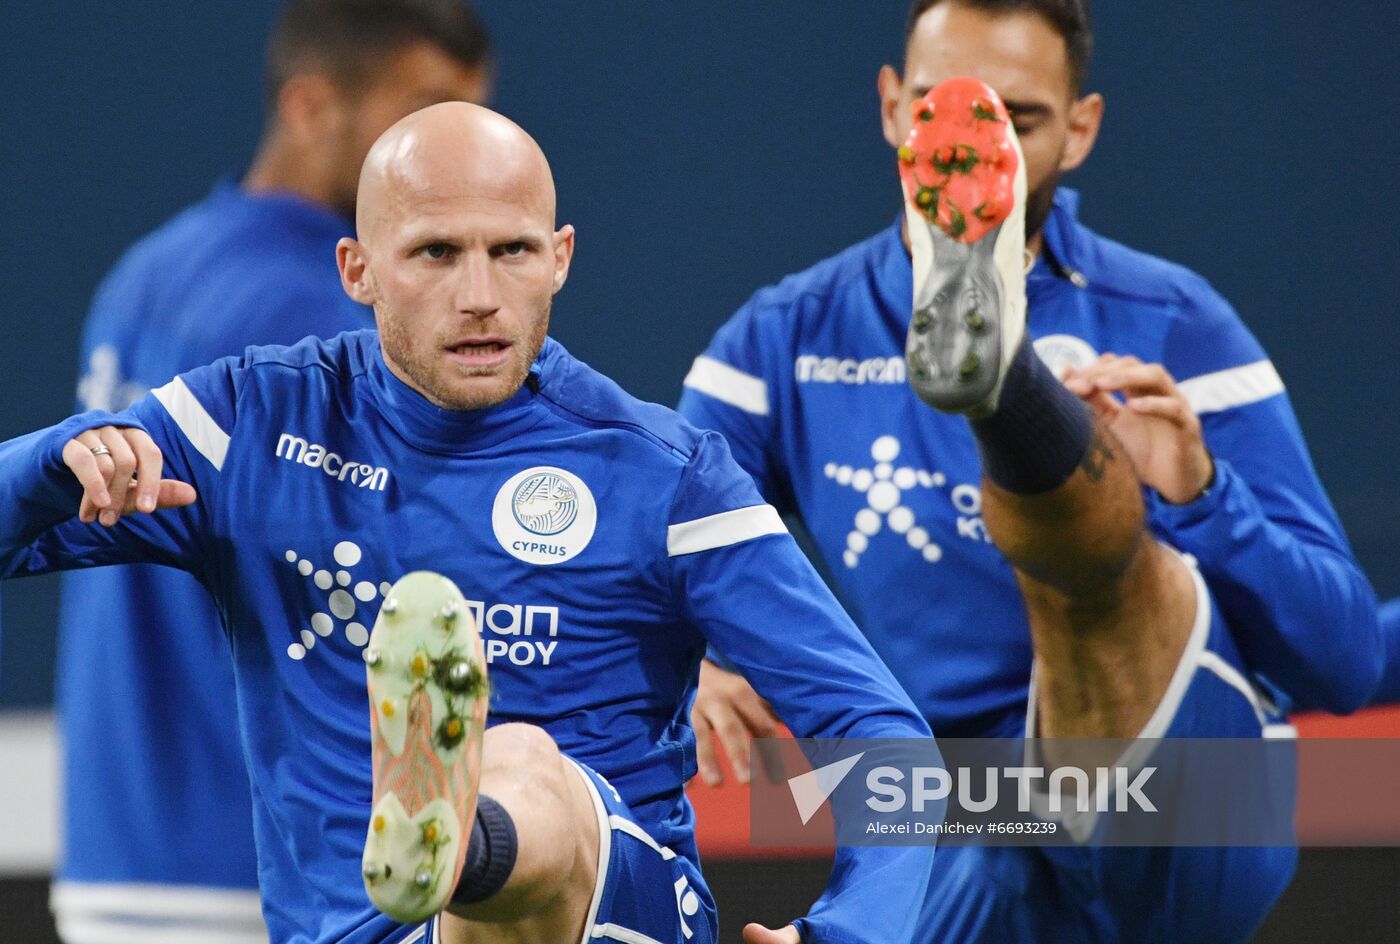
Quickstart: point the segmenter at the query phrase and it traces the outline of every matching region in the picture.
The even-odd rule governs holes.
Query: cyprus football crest
[[[1081,338],[1067,334],[1055,334],[1035,339],[1033,345],[1036,352],[1056,377],[1061,378],[1068,367],[1082,368],[1088,366],[1097,360],[1098,354],[1093,347]]]
[[[495,535],[502,547],[515,558],[532,564],[549,565],[567,561],[585,549],[594,534],[597,520],[597,507],[592,493],[579,477],[560,468],[541,466],[525,470],[511,477],[497,493],[492,510],[492,522]]]

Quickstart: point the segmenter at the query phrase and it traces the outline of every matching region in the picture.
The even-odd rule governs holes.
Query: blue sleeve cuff
[[[1193,501],[1183,504],[1175,504],[1167,501],[1154,490],[1149,491],[1152,519],[1172,532],[1191,527],[1209,519],[1225,502],[1227,494],[1234,489],[1239,478],[1227,460],[1214,458],[1214,477],[1209,487]]]
[[[858,938],[836,928],[816,926],[809,918],[800,918],[791,922],[798,932],[803,944],[869,944],[866,939]]]
[[[0,525],[0,555],[10,555],[32,542],[42,533],[76,514],[82,489],[76,478],[66,467],[63,460],[63,451],[68,441],[83,431],[107,425],[134,426],[134,422],[104,411],[93,411],[70,418],[59,424],[0,444],[0,506],[8,510]]]
[[[91,410],[74,416],[51,428],[49,432],[50,439],[42,459],[47,464],[63,465],[62,452],[68,441],[84,432],[109,425],[124,428],[133,428],[148,432],[144,425],[128,413],[118,415],[104,410]]]
[[[82,489],[71,472],[67,471],[63,458],[63,451],[69,441],[84,432],[106,426],[146,429],[141,423],[126,415],[119,415],[100,410],[93,410],[72,417],[49,429],[46,435],[47,440],[38,451],[40,478],[35,487],[44,495],[39,501],[51,504],[60,504],[65,507],[83,493]]]

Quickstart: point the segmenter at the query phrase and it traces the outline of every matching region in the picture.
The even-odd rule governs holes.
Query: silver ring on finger
[[[111,450],[104,444],[100,444],[90,448],[90,452],[95,456],[111,455]]]

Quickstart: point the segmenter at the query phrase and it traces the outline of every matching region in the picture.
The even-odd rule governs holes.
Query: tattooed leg
[[[1036,662],[1037,727],[1040,737],[1127,738],[1139,734],[1165,693],[1188,639],[1197,603],[1195,583],[1184,561],[1147,531],[1141,485],[1129,459],[1110,431],[1096,420],[1077,470],[1055,489],[1032,494],[1014,492],[987,476],[983,480],[983,515],[991,538],[1014,567],[1027,610]]]

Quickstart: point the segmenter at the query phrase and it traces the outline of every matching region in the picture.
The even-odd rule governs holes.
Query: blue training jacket
[[[179,930],[186,940],[266,940],[257,900],[251,794],[238,729],[232,670],[218,612],[204,589],[190,575],[163,567],[137,566],[69,573],[62,583],[57,707],[64,733],[65,829],[53,905],[63,936],[75,944],[112,934]],[[344,295],[335,263],[335,242],[353,231],[348,220],[292,194],[250,193],[224,181],[207,196],[128,249],[96,292],[83,337],[79,409],[122,410],[173,376],[257,344],[291,343],[311,334],[325,336],[372,326],[372,312]]]
[[[1015,734],[1024,717],[1032,654],[1024,607],[1010,567],[991,544],[981,518],[980,463],[971,429],[962,417],[938,414],[921,403],[906,382],[903,355],[912,299],[912,267],[897,224],[806,271],[759,291],[720,329],[687,377],[680,412],[697,426],[721,431],[762,492],[782,513],[800,515],[842,601],[940,736]],[[1168,543],[1195,556],[1249,666],[1294,706],[1346,711],[1364,704],[1377,684],[1381,663],[1374,594],[1356,562],[1312,465],[1279,374],[1232,308],[1199,275],[1095,235],[1076,220],[1077,194],[1061,189],[1044,231],[1045,249],[1028,278],[1029,333],[1050,365],[1086,364],[1105,351],[1164,364],[1202,419],[1206,442],[1216,461],[1216,478],[1205,497],[1178,507],[1149,496],[1152,526]]]
[[[137,561],[178,567],[196,576],[215,599],[233,651],[243,739],[252,778],[264,914],[278,944],[397,941],[407,932],[369,906],[358,871],[371,798],[370,728],[362,650],[387,584],[412,569],[437,569],[459,584],[480,617],[493,687],[491,722],[522,721],[545,727],[564,751],[608,778],[656,841],[694,859],[693,813],[681,789],[696,769],[688,713],[707,642],[734,662],[799,735],[817,737],[927,737],[928,726],[836,602],[717,434],[698,431],[664,408],[638,402],[548,340],[522,390],[498,408],[465,413],[441,410],[388,371],[373,331],[262,349],[181,375],[119,416],[95,411],[0,446],[0,503],[14,511],[0,522],[0,576]],[[200,499],[187,508],[127,518],[111,531],[74,520],[79,489],[60,459],[64,443],[79,431],[109,422],[144,427],[164,452],[167,476],[193,483]],[[932,864],[932,847],[840,849],[831,885],[801,924],[808,941],[881,944],[909,940]]]

